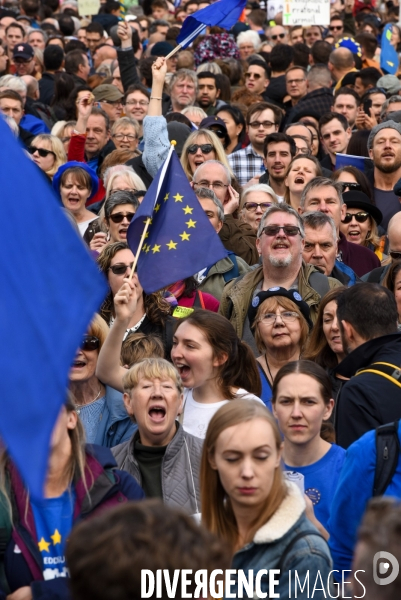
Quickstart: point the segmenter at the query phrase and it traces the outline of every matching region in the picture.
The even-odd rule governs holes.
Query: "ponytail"
[[[234,387],[239,387],[259,397],[261,393],[261,381],[256,360],[251,349],[248,344],[237,338],[236,351],[234,351],[230,361],[230,356],[223,366],[219,378],[219,384],[224,393],[227,397],[232,399],[234,396],[229,388]]]

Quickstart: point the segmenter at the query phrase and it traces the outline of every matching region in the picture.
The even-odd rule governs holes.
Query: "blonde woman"
[[[58,137],[48,134],[38,134],[32,141],[28,151],[32,155],[32,159],[35,163],[51,180],[60,167],[67,162],[67,156],[62,142]]]

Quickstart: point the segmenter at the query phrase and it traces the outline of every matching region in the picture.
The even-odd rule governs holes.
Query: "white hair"
[[[129,165],[115,165],[107,169],[103,177],[104,185],[106,189],[106,199],[108,198],[111,192],[112,185],[115,179],[120,176],[123,176],[135,190],[146,190],[146,186],[142,180]]]
[[[250,186],[243,191],[241,199],[241,205],[243,206],[249,193],[254,192],[265,193],[270,195],[273,199],[274,203],[279,204],[279,199],[274,191],[269,185],[265,184],[256,184],[251,186]]]
[[[240,33],[237,38],[236,42],[238,47],[243,43],[247,42],[251,42],[256,50],[259,50],[261,44],[261,40],[259,35],[256,31],[252,30],[249,30],[241,32]]]
[[[27,93],[27,86],[24,80],[23,81],[20,77],[16,77],[12,75],[5,75],[0,78],[0,88],[10,89],[17,92],[25,97]]]

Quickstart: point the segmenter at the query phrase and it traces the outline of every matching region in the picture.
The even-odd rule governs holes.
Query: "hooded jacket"
[[[351,352],[340,364],[336,369],[337,374],[349,379],[342,387],[336,403],[334,420],[336,433],[337,444],[346,448],[368,431],[401,418],[401,386],[396,384],[382,375],[370,372],[358,375],[357,371],[366,368],[377,362],[384,362],[400,367],[401,363],[401,336],[398,332],[369,340]]]
[[[190,514],[200,513],[200,493],[199,478],[203,441],[184,431],[183,427],[177,422],[177,432],[167,447],[162,462],[162,471],[161,476],[162,482],[163,500],[168,506],[181,509]],[[129,473],[141,486],[141,472],[135,454],[135,443],[139,438],[139,432],[136,432],[129,441],[111,449],[119,468]]]

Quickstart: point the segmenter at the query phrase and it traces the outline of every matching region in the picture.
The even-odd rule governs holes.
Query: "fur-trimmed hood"
[[[282,503],[267,523],[262,526],[256,533],[253,540],[254,544],[262,544],[274,542],[283,537],[295,524],[298,521],[305,510],[306,506],[305,500],[296,484],[290,481],[286,481],[288,492]]]

